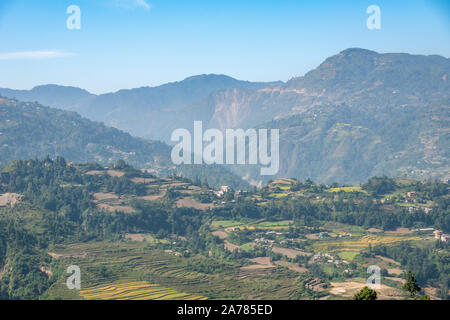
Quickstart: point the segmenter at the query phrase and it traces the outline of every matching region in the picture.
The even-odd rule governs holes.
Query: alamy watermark
[[[238,164],[242,165],[247,164],[254,165],[258,164],[262,166],[260,170],[260,175],[274,175],[278,173],[279,167],[279,129],[270,129],[270,142],[269,140],[269,129],[248,129],[244,131],[243,129],[225,129],[225,138],[223,132],[217,129],[207,129],[204,133],[202,121],[194,121],[194,131],[193,138],[188,129],[177,129],[172,132],[171,141],[178,142],[173,148],[171,154],[172,161],[175,165],[186,164]]]
[[[381,269],[379,266],[375,265],[370,265],[367,269],[367,273],[372,275],[368,277],[366,282],[367,286],[371,289],[380,289],[381,287]]]
[[[72,30],[80,30],[81,28],[81,10],[79,6],[75,5],[71,5],[67,8],[66,13],[70,15],[67,19],[66,21],[66,25],[67,29]]]
[[[68,289],[71,290],[75,289],[80,291],[81,287],[81,271],[79,266],[75,265],[70,265],[67,269],[66,273],[71,275],[67,278],[66,284]]]
[[[366,25],[369,30],[380,30],[381,28],[381,10],[379,6],[375,5],[371,5],[367,8],[366,13],[370,15],[366,21]]]

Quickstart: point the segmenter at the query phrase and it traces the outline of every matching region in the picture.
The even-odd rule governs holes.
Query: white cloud
[[[110,4],[115,6],[128,9],[139,8],[144,8],[145,10],[149,10],[151,9],[151,5],[148,2],[148,0],[113,0]]]
[[[148,10],[152,7],[144,0],[135,0],[137,5],[142,7]]]
[[[0,53],[0,60],[30,60],[49,59],[69,57],[75,54],[70,52],[54,51],[49,50],[47,51],[32,51],[14,52]]]

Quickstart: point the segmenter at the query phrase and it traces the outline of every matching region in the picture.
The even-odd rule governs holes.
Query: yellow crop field
[[[381,244],[382,245],[387,245],[403,241],[410,241],[421,240],[421,238],[416,236],[403,237],[395,236],[386,236],[368,235],[363,237],[352,240],[346,240],[324,241],[315,242],[313,245],[314,250],[318,252],[327,252],[346,251],[350,251],[361,250],[368,247],[371,245],[373,246]]]
[[[256,226],[248,225],[245,225],[241,226],[231,227],[224,229],[229,232],[236,230],[234,229],[238,229],[242,231],[245,230],[274,230],[272,231],[279,230],[285,230],[290,228],[291,226],[288,225],[284,226],[270,226],[254,225]]]
[[[247,229],[248,230],[255,230],[255,227],[254,226],[246,225],[243,225],[239,226],[229,227],[224,230],[229,231],[233,231],[238,229],[242,231]]]
[[[326,192],[341,192],[339,191],[348,192],[357,192],[368,193],[359,186],[351,186],[349,187],[343,187],[331,188]]]
[[[271,195],[273,196],[271,197],[280,198],[286,197],[289,195],[286,193],[275,193]]]
[[[80,290],[80,294],[84,299],[93,300],[206,300],[206,297],[179,292],[173,289],[161,287],[161,286],[143,281],[136,282],[129,282],[109,285],[101,287],[83,290]]]

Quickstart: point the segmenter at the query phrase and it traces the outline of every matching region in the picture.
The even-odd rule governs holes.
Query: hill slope
[[[0,163],[4,164],[11,160],[28,158],[37,156],[42,157],[47,155],[56,156],[63,156],[73,161],[81,162],[96,161],[102,163],[109,163],[121,159],[138,166],[159,167],[168,165],[170,148],[164,143],[136,138],[117,129],[107,127],[83,118],[76,113],[59,110],[30,103],[19,102],[15,100],[0,99],[0,148],[1,152]]]
[[[3,88],[0,88],[0,95],[5,97],[12,98],[22,101],[26,101],[33,102],[37,101],[44,105],[66,110],[74,111],[86,104],[89,100],[94,98],[96,96],[87,91],[79,88],[55,85],[43,85],[41,86],[37,86],[30,90],[15,90]]]
[[[282,82],[261,83],[242,81],[223,75],[210,74],[194,76],[187,78],[182,81],[170,83],[155,87],[144,87],[126,90],[120,90],[114,93],[95,95],[91,94],[84,90],[77,88],[49,85],[36,87],[29,91],[23,90],[0,89],[0,95],[11,98],[15,98],[22,101],[37,101],[42,104],[57,108],[74,111],[92,120],[103,122],[107,125],[115,127],[137,136],[165,141],[169,141],[170,135],[174,128],[185,127],[190,124],[192,119],[208,121],[209,117],[204,115],[204,109],[193,114],[192,109],[214,92],[231,88],[240,88],[248,90],[253,90],[278,84]],[[174,117],[175,112],[180,116]]]
[[[34,157],[43,158],[48,154],[52,157],[61,156],[73,162],[97,162],[103,164],[110,164],[119,160],[124,160],[128,163],[139,168],[151,169],[162,175],[177,174],[193,179],[199,178],[202,182],[206,177],[211,186],[219,186],[225,183],[236,188],[244,188],[248,185],[238,177],[221,167],[194,166],[190,167],[175,167],[170,160],[171,147],[162,142],[133,137],[128,133],[85,119],[75,113],[51,108],[28,102],[19,102],[15,100],[0,98],[0,167],[12,160],[32,158]]]
[[[222,129],[241,127],[246,128],[254,126],[279,128],[281,132],[280,154],[281,164],[280,176],[304,179],[309,177],[319,182],[358,183],[374,175],[386,174],[396,176],[403,174],[420,179],[431,177],[449,179],[450,109],[450,59],[438,56],[426,56],[403,54],[383,54],[361,49],[347,49],[323,62],[319,67],[302,77],[294,78],[282,85],[251,91],[240,89],[229,89],[214,93],[209,101],[212,116],[208,126]],[[234,170],[243,176],[253,172],[247,167]],[[250,174],[250,180],[262,179],[256,174]]]
[[[355,109],[345,105],[333,107],[317,107],[300,115],[295,115],[260,125],[267,128],[280,128],[280,170],[277,176],[304,179],[311,178],[315,181],[327,183],[337,182],[358,184],[371,176],[379,176],[384,175],[396,177],[404,175],[410,178],[424,179],[431,178],[447,181],[450,177],[449,153],[450,147],[450,127],[449,122],[450,101],[435,103],[427,107],[413,106],[380,110],[369,115],[366,111]],[[262,180],[255,168],[241,167],[233,171],[243,176],[248,175],[248,180],[267,182],[271,177]]]

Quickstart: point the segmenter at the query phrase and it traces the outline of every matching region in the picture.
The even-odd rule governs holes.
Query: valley
[[[450,255],[447,242],[436,238],[436,229],[443,234],[449,233],[447,183],[373,178],[361,186],[317,185],[310,181],[302,182],[295,179],[275,179],[259,191],[229,190],[223,194],[201,183],[196,185],[188,179],[175,176],[160,178],[122,163],[114,164],[106,168],[93,164],[68,164],[61,158],[56,159],[18,161],[8,164],[1,172],[1,194],[17,194],[14,205],[5,202],[0,209],[0,226],[12,228],[15,232],[1,233],[2,270],[2,294],[17,298],[64,299],[347,299],[367,284],[367,266],[376,265],[381,269],[381,289],[377,290],[381,299],[405,299],[402,289],[404,272],[412,269],[426,292],[433,299],[446,298],[449,291],[446,285]],[[22,292],[3,285],[22,275],[14,262],[21,257],[20,248],[25,245],[28,249],[26,267],[33,271]],[[81,291],[67,289],[65,268],[75,264],[81,269]],[[33,239],[25,244],[11,238],[16,233]],[[33,291],[33,283],[40,284]]]

